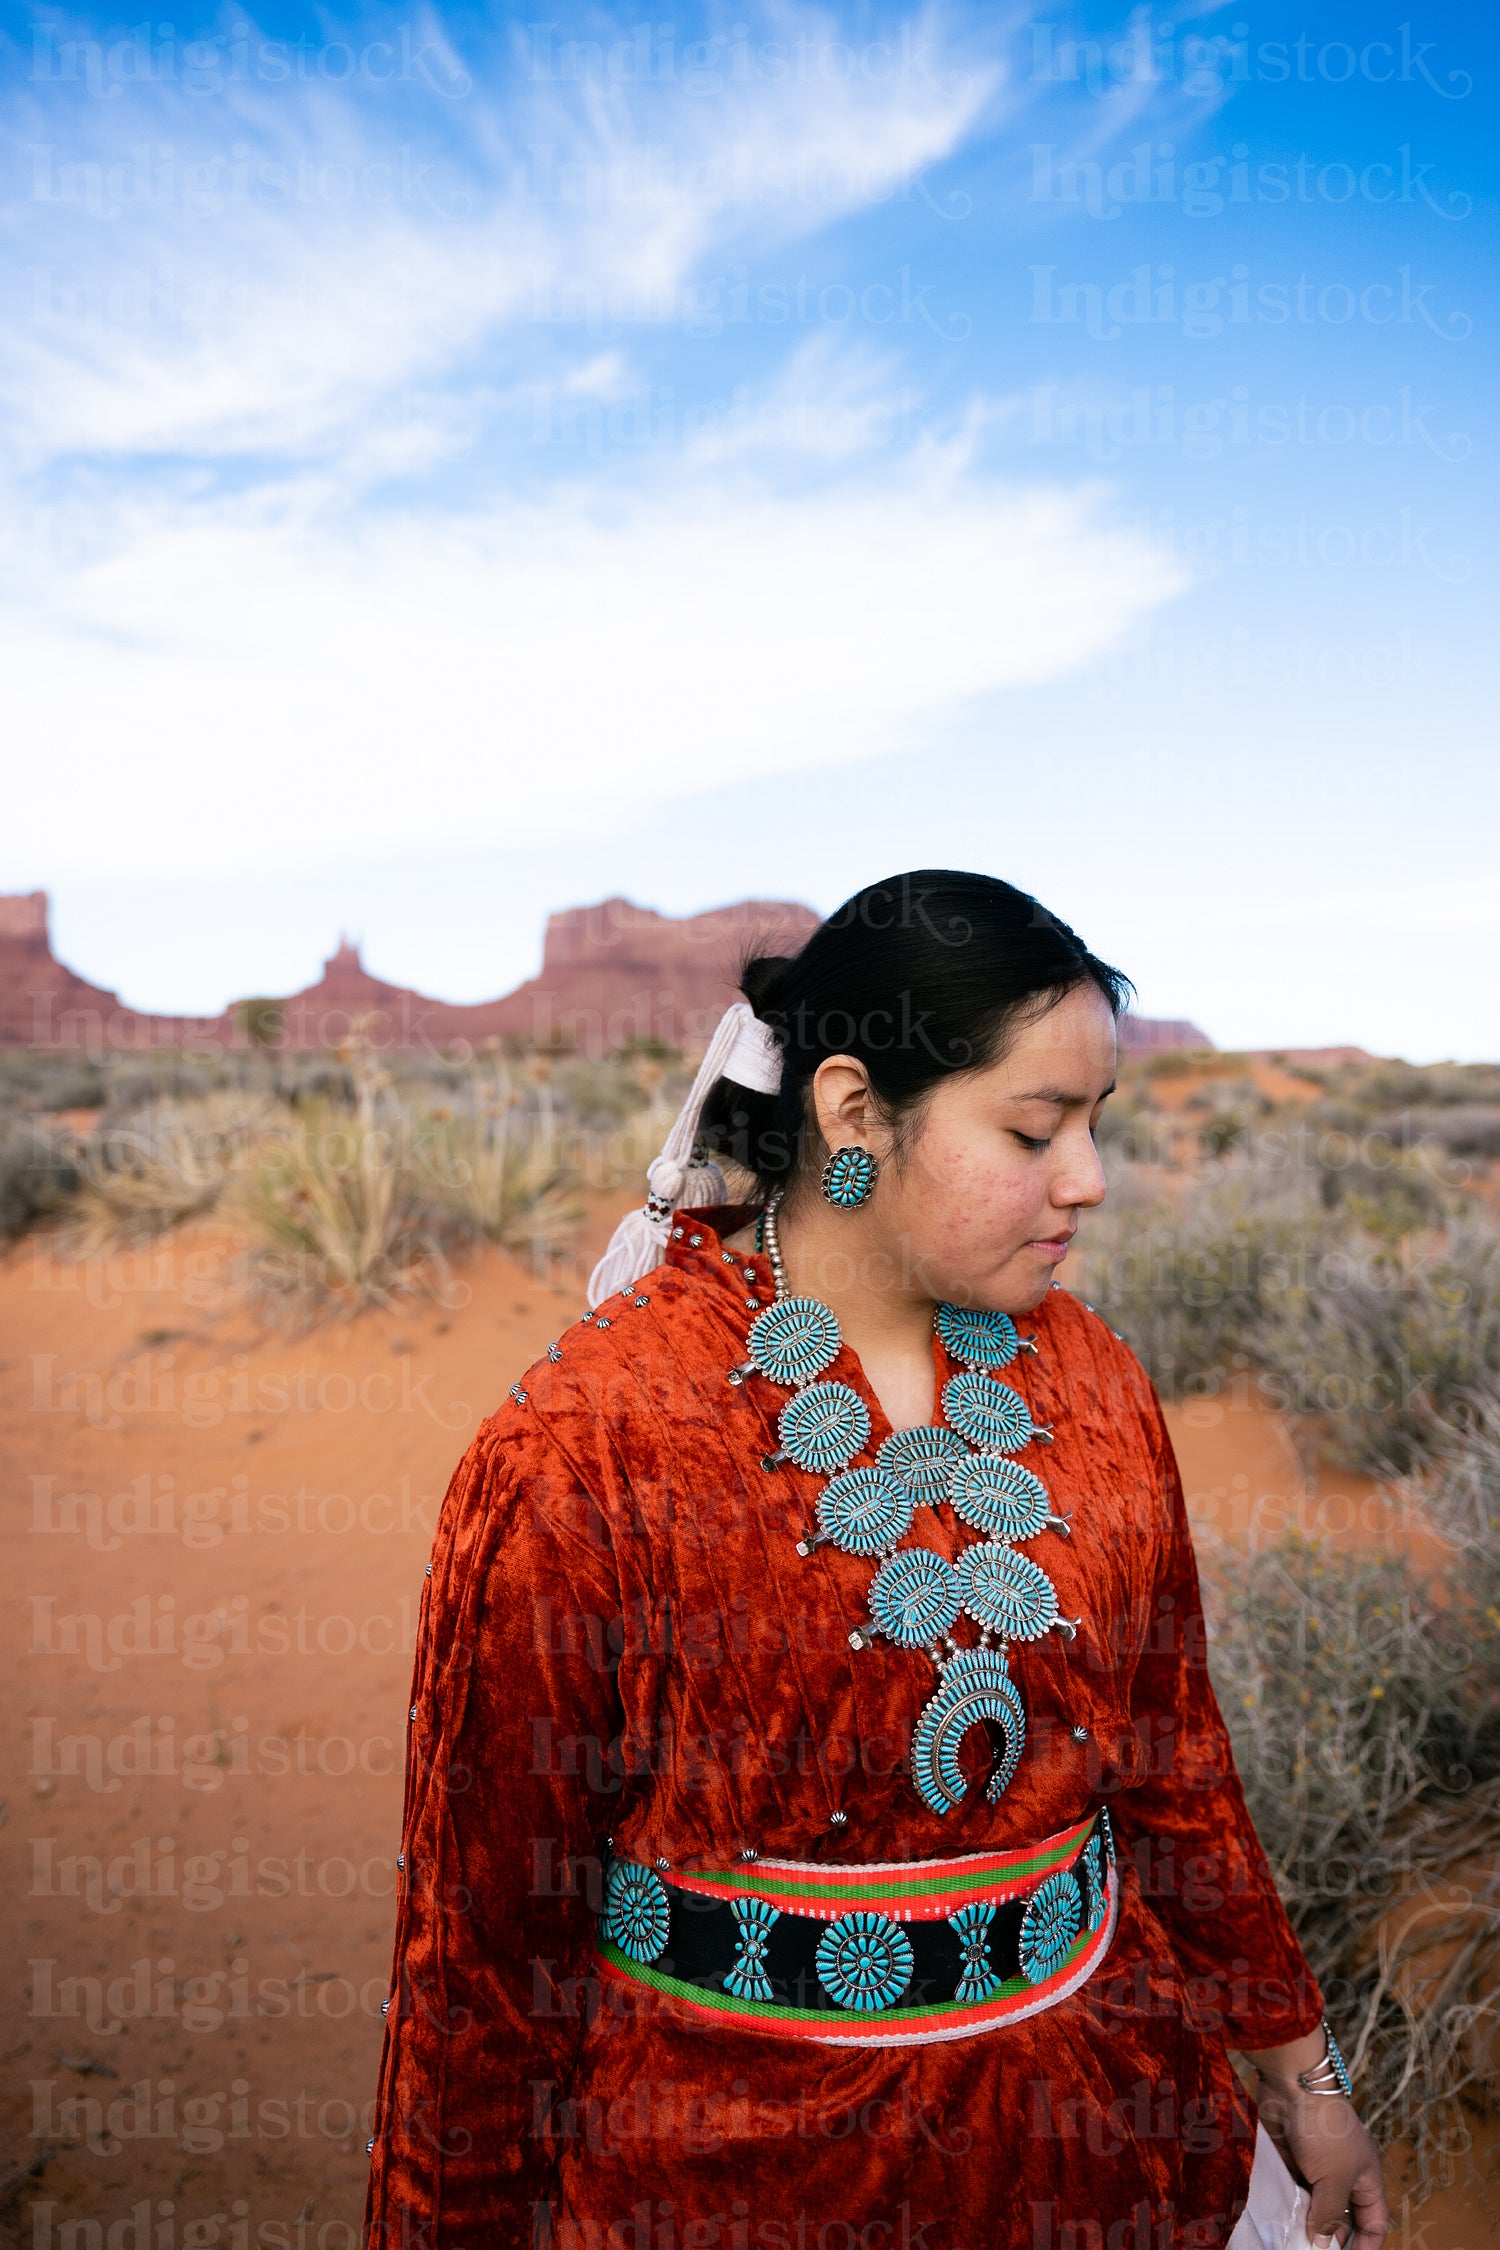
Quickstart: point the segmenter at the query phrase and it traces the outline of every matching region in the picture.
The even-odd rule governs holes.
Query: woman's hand
[[[1290,2079],[1262,2072],[1256,2093],[1261,2121],[1312,2193],[1306,2228],[1316,2250],[1337,2241],[1347,2250],[1379,2250],[1390,2224],[1379,2152],[1350,2101],[1342,2095],[1309,2094]]]

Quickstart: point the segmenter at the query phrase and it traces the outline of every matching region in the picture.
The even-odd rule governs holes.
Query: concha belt
[[[702,2021],[838,2045],[894,2046],[973,2036],[1054,2005],[1084,1984],[1108,1949],[1116,1919],[1118,1888],[1108,1811],[1102,1809],[1036,1846],[936,1860],[856,1866],[767,1859],[729,1871],[681,1870],[667,1878],[640,1863],[614,1859],[608,1869],[598,1948],[608,1973],[650,1989]]]

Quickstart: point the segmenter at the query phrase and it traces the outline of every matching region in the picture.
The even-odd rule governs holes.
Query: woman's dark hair
[[[739,983],[757,1016],[773,1030],[784,1052],[779,1092],[758,1094],[722,1077],[710,1091],[703,1114],[699,1146],[751,1174],[761,1198],[790,1182],[820,1150],[807,1096],[810,1080],[825,1057],[848,1053],[864,1063],[882,1110],[897,1129],[947,1077],[994,1063],[1024,1023],[1079,986],[1095,985],[1118,1017],[1133,990],[1122,973],[1093,956],[1073,931],[1027,894],[997,878],[948,870],[921,870],[872,883],[824,920],[795,957],[756,956],[744,962]]]

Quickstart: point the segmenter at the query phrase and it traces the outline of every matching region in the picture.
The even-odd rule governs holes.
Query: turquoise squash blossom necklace
[[[1005,1313],[938,1304],[936,1331],[962,1370],[942,1387],[944,1423],[894,1431],[880,1444],[873,1467],[849,1467],[872,1433],[868,1408],[849,1384],[819,1380],[840,1352],[842,1335],[834,1312],[812,1296],[789,1294],[777,1230],[778,1195],[767,1204],[756,1235],[771,1263],[776,1300],[750,1323],[747,1359],[727,1374],[732,1385],[757,1374],[793,1392],[778,1416],[779,1450],[761,1459],[768,1472],[790,1463],[828,1479],[816,1499],[816,1521],[796,1541],[803,1556],[824,1545],[878,1562],[868,1592],[868,1617],[847,1635],[852,1648],[864,1649],[878,1636],[931,1657],[939,1682],[913,1727],[910,1762],[913,1784],[929,1808],[942,1815],[967,1793],[958,1753],[969,1728],[987,1721],[1003,1738],[985,1787],[986,1799],[996,1803],[1015,1773],[1026,1740],[1026,1715],[1009,1669],[1009,1646],[1056,1630],[1071,1639],[1081,1620],[1062,1617],[1052,1580],[1014,1544],[1050,1530],[1067,1536],[1069,1520],[1053,1511],[1047,1487],[1014,1457],[1032,1442],[1051,1443],[1051,1430],[1034,1423],[1024,1399],[996,1375],[1034,1345]],[[952,1563],[928,1547],[904,1544],[919,1509],[948,1500],[961,1521],[982,1535]],[[979,1626],[978,1643],[963,1647],[953,1636],[961,1614]]]

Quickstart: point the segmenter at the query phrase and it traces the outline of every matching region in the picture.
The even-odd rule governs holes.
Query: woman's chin
[[[1027,1248],[1015,1254],[997,1274],[981,1300],[988,1309],[1006,1313],[1013,1317],[1033,1311],[1042,1302],[1057,1276],[1059,1261]]]

